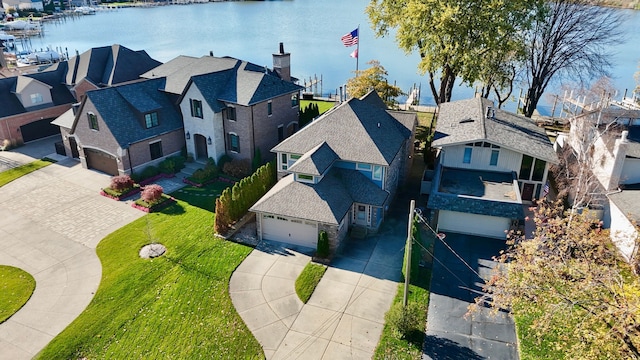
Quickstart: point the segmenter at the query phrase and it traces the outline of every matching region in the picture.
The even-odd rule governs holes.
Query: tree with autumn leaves
[[[589,213],[567,216],[560,203],[540,203],[535,211],[534,218],[537,228],[533,237],[525,238],[524,234],[512,234],[509,239],[510,247],[497,258],[499,265],[485,286],[486,295],[478,298],[472,308],[488,305],[497,311],[508,309],[515,316],[522,342],[533,342],[536,347],[548,348],[548,356],[572,359],[621,359],[640,358],[640,282],[629,265],[622,260],[610,240],[609,231],[601,228],[601,223],[589,217]]]
[[[224,234],[230,229],[231,225],[242,217],[254,203],[262,197],[276,182],[276,174],[274,165],[271,163],[266,163],[250,176],[244,178],[230,187],[226,188],[216,200],[214,229],[216,234]]]

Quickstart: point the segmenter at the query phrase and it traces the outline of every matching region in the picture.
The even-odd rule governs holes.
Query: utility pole
[[[410,205],[410,209],[408,223],[408,231],[406,245],[405,249],[406,253],[406,259],[405,278],[403,300],[403,306],[406,307],[408,300],[408,295],[410,279],[411,264],[412,248],[412,232],[413,222],[415,207],[415,200],[411,200]]]

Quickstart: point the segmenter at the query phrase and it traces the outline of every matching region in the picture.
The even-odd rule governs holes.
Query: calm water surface
[[[421,103],[434,104],[428,88],[428,77],[417,74],[418,54],[406,54],[397,48],[393,37],[375,38],[364,12],[369,0],[292,0],[283,1],[216,2],[203,4],[163,6],[151,8],[131,8],[100,12],[93,16],[84,16],[58,23],[46,23],[44,36],[32,38],[31,43],[34,48],[52,47],[67,48],[69,53],[82,52],[90,48],[118,43],[135,50],[145,50],[155,59],[165,62],[179,55],[202,56],[212,51],[216,56],[230,56],[272,67],[271,53],[278,51],[278,42],[284,42],[286,51],[291,53],[292,75],[305,80],[312,76],[323,77],[323,93],[333,92],[351,76],[357,62],[349,56],[355,47],[345,48],[339,40],[342,35],[360,26],[360,69],[367,68],[366,62],[373,59],[379,60],[389,73],[388,79],[407,91],[414,84],[422,84]],[[640,58],[640,12],[621,10],[629,13],[629,21],[620,25],[626,34],[627,41],[611,45],[615,52],[613,78],[620,91],[636,86],[632,75],[637,71]],[[471,97],[474,91],[466,86],[455,87],[453,96],[457,99]]]

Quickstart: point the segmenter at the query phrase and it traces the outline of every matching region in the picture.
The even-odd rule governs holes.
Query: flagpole
[[[359,56],[359,45],[361,37],[361,35],[359,29],[359,24],[358,26],[358,40],[356,46],[357,44],[356,53],[356,78],[358,74]]]

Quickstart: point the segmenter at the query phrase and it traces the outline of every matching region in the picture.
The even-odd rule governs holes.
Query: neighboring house
[[[98,170],[113,175],[136,172],[149,165],[156,165],[166,157],[178,155],[184,145],[182,120],[178,109],[170,96],[162,91],[167,80],[163,78],[143,80],[96,90],[88,91],[76,113],[69,133],[75,140],[83,167]],[[70,113],[58,121],[69,121]]]
[[[497,109],[491,101],[482,97],[441,104],[432,147],[438,149],[438,162],[432,184],[432,188],[427,207],[434,210],[434,219],[437,223],[438,231],[451,231],[504,239],[505,233],[524,219],[523,204],[529,204],[540,196],[547,179],[549,164],[559,161],[544,130],[527,118]]]
[[[302,87],[294,83],[295,79],[290,77],[290,53],[285,53],[281,43],[280,53],[273,54],[274,70],[229,57],[206,56],[199,58],[181,56],[144,74],[145,78],[167,77],[166,93],[180,95],[178,101],[183,118],[187,152],[196,159],[212,158],[217,161],[224,153],[232,158],[251,160],[259,148],[263,160],[267,160],[272,156],[268,150],[298,130],[299,97]]]
[[[40,11],[44,10],[43,2],[40,0],[2,0],[2,6],[5,10],[10,8],[22,10],[34,9]]]
[[[359,99],[353,98],[337,106],[273,148],[272,152],[276,153],[279,182],[250,209],[257,214],[257,231],[260,238],[316,248],[319,231],[324,230],[329,234],[330,247],[335,251],[352,226],[361,226],[373,231],[377,231],[398,188],[405,180],[411,165],[413,141],[417,119],[416,113],[389,111],[376,92],[372,92]]]
[[[67,69],[67,62],[62,62],[53,65],[41,72],[4,78],[0,78],[0,141],[5,139],[15,144],[19,144],[59,133],[58,127],[50,124],[50,122],[68,110],[75,101],[74,97],[64,84],[64,79]]]

